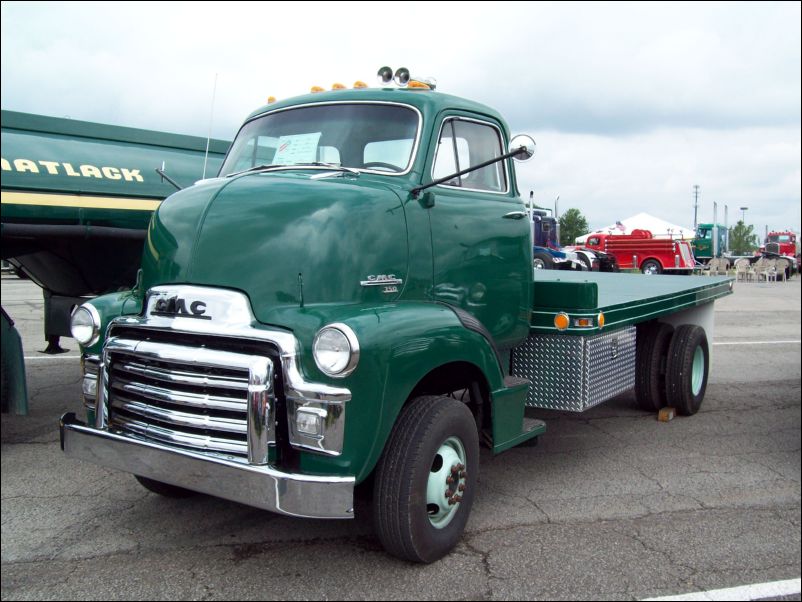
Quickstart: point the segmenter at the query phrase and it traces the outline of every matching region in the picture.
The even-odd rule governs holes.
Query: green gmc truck
[[[714,300],[732,292],[729,278],[682,279],[659,276],[533,270],[531,229],[516,180],[514,159],[530,158],[535,146],[529,137],[511,137],[504,119],[490,107],[418,86],[324,91],[270,104],[247,117],[216,177],[175,193],[159,206],[150,223],[135,288],[96,298],[75,311],[72,327],[86,354],[84,384],[85,421],[67,413],[61,420],[62,449],[68,456],[131,473],[148,489],[172,497],[198,491],[294,517],[353,519],[355,485],[372,482],[374,520],[380,541],[392,555],[429,563],[448,553],[461,538],[477,488],[480,444],[498,453],[544,434],[546,428],[532,407],[581,412],[632,388],[645,411],[671,405],[681,414],[695,414],[704,398],[710,364]]]

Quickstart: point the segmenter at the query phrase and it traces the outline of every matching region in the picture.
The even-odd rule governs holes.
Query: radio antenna
[[[215,73],[212,98],[210,112],[209,126],[208,131],[204,161],[203,174],[202,179],[206,179],[206,174],[209,150],[211,133],[213,120],[215,98],[216,94],[216,88],[218,73]]]

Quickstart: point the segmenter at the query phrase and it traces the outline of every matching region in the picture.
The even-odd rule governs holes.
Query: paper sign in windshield
[[[278,148],[272,162],[275,165],[288,165],[302,163],[314,163],[317,159],[317,150],[321,132],[313,133],[283,136],[279,137]]]

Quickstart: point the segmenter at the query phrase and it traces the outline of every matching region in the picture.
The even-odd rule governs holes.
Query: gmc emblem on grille
[[[153,311],[150,313],[153,315],[169,317],[184,317],[208,320],[212,320],[211,316],[204,315],[206,310],[206,303],[202,301],[192,301],[189,305],[189,309],[187,309],[187,301],[177,296],[166,298],[159,298],[156,302]]]

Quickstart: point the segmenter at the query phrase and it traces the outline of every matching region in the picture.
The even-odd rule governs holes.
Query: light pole
[[[749,209],[748,207],[740,207],[740,209],[742,212],[742,220],[741,220],[745,225],[745,211]]]

